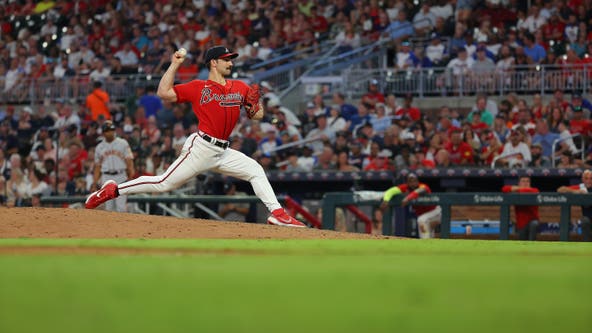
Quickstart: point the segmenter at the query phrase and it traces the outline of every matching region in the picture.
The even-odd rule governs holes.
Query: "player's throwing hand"
[[[178,49],[173,55],[170,62],[180,64],[185,60],[187,52],[187,50],[183,48]]]

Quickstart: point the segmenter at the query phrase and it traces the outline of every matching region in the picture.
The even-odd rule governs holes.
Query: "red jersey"
[[[449,153],[449,159],[451,164],[456,165],[460,165],[462,160],[466,160],[470,164],[474,163],[473,154],[473,150],[471,146],[465,142],[461,142],[456,148],[451,142],[447,142],[444,147]]]
[[[430,211],[434,210],[436,207],[436,205],[414,205],[413,208],[416,213],[418,216]],[[401,191],[403,193],[409,193],[411,192],[409,186],[406,184],[400,184],[402,185],[398,185],[398,187]],[[423,183],[419,183],[418,188],[423,188],[425,192],[422,194],[431,194],[431,189],[427,185]]]
[[[570,129],[569,129],[572,134],[578,133],[584,136],[590,135],[588,134],[592,132],[592,123],[591,121],[587,119],[583,119],[579,120],[572,119],[570,122]]]
[[[398,109],[395,113],[396,116],[408,116],[411,120],[416,121],[418,121],[421,117],[421,113],[419,109],[415,107],[411,107],[409,108],[402,108]]]
[[[245,96],[249,88],[247,84],[241,81],[235,80],[226,80],[225,86],[210,80],[194,80],[186,83],[175,85],[173,88],[177,96],[177,103],[191,102],[194,113],[199,121],[198,129],[207,134],[218,139],[227,140],[239,119],[242,105],[243,105]]]
[[[529,221],[535,220],[540,221],[539,214],[539,210],[538,206],[534,205],[517,205],[513,208],[515,209],[516,223],[517,228],[521,229],[528,225]],[[539,189],[527,187],[523,188],[518,188],[517,193],[539,193]],[[512,192],[510,184],[502,187],[502,192],[507,193]]]

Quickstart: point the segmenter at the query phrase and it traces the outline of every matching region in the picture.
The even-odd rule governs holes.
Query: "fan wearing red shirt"
[[[585,137],[592,133],[592,122],[584,117],[583,113],[583,109],[580,105],[576,107],[573,107],[572,119],[570,121],[570,127],[569,129],[572,134],[578,133]]]
[[[368,90],[362,97],[362,103],[366,104],[369,108],[373,108],[375,107],[377,103],[385,103],[385,98],[384,94],[380,92],[378,86],[378,82],[376,79],[372,79],[369,83]]]
[[[411,172],[406,179],[406,183],[392,187],[385,191],[380,208],[382,210],[386,209],[391,199],[395,196],[406,192],[407,194],[400,204],[405,207],[410,202],[416,199],[421,195],[430,194],[431,190],[428,185],[419,182],[417,175]],[[416,214],[419,230],[419,234],[420,238],[433,238],[435,227],[441,223],[441,207],[437,205],[415,205],[412,207]]]
[[[185,53],[178,51],[171,56],[171,63],[159,82],[157,94],[164,101],[174,103],[190,103],[199,122],[197,132],[188,136],[178,157],[162,175],[150,177],[145,176],[128,181],[118,185],[113,181],[105,183],[99,190],[92,193],[87,199],[85,207],[90,209],[95,208],[107,201],[123,195],[172,191],[203,172],[212,171],[250,182],[255,193],[272,213],[267,219],[267,224],[295,227],[306,227],[306,225],[287,214],[278,201],[261,165],[243,153],[230,147],[229,138],[239,119],[242,107],[247,110],[249,118],[260,120],[264,115],[261,100],[247,104],[254,94],[246,83],[238,80],[226,79],[233,72],[233,59],[239,55],[222,46],[216,46],[207,50],[204,57],[205,63],[209,70],[208,80],[194,80],[180,84],[174,84],[175,76],[180,66],[185,60]]]
[[[404,106],[396,111],[395,115],[398,116],[408,116],[413,122],[420,120],[421,116],[421,112],[420,112],[419,108],[412,106],[411,104],[413,100],[413,95],[409,94],[405,97],[404,104]]]
[[[536,240],[536,235],[539,222],[539,210],[537,205],[528,206],[524,205],[514,205],[516,220],[516,231],[520,240]],[[527,176],[520,176],[518,185],[507,185],[502,187],[502,192],[507,193],[539,193],[539,189],[531,187],[531,179]]]
[[[462,140],[462,130],[459,128],[455,128],[451,130],[450,140],[444,145],[444,149],[448,151],[449,155],[450,163],[454,165],[469,165],[474,164],[473,149],[470,145]]]

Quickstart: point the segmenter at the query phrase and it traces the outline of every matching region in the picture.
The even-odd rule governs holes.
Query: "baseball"
[[[180,48],[177,52],[181,57],[185,57],[187,53],[187,50],[184,48]]]

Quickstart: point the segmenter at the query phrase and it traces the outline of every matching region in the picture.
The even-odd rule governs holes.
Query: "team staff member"
[[[231,74],[233,64],[232,60],[239,55],[222,46],[216,46],[207,50],[204,57],[209,70],[208,81],[194,80],[186,83],[174,85],[175,74],[185,59],[185,54],[180,50],[171,55],[171,64],[161,79],[157,94],[163,101],[180,103],[191,102],[195,116],[199,119],[198,131],[187,138],[179,156],[161,176],[143,176],[119,185],[115,182],[108,182],[99,190],[91,194],[86,201],[86,208],[94,208],[103,202],[117,197],[121,195],[171,191],[201,173],[210,170],[250,182],[256,195],[262,200],[271,213],[267,220],[268,224],[296,227],[305,227],[305,225],[287,214],[278,201],[261,165],[241,152],[230,148],[228,139],[239,118],[242,105],[246,109],[249,117],[253,119],[262,119],[264,115],[258,89],[254,89],[242,81],[225,79]]]
[[[592,170],[589,169],[584,171],[582,175],[582,183],[577,185],[567,186],[562,186],[557,189],[557,192],[562,193],[566,193],[585,194],[592,193]],[[592,208],[592,202],[589,206],[581,206],[582,210],[582,215],[581,224],[583,239],[584,241],[588,242],[592,239],[591,230]]]
[[[110,181],[114,182],[121,183],[131,178],[134,173],[133,160],[133,155],[130,147],[127,141],[121,138],[116,137],[114,124],[109,119],[103,124],[102,129],[104,140],[99,143],[96,147],[95,154],[94,181],[91,187],[93,191],[97,189],[98,184],[105,184]],[[112,201],[106,202],[105,209],[110,211],[127,212],[127,196],[121,195]]]
[[[536,240],[537,229],[540,221],[539,214],[539,207],[536,205],[514,205],[516,220],[516,231],[520,240]],[[521,176],[519,179],[518,185],[507,185],[502,187],[502,192],[507,193],[513,192],[518,193],[539,193],[539,189],[531,187],[531,178],[527,176]]]
[[[405,207],[410,201],[417,199],[421,195],[431,193],[431,189],[424,183],[420,183],[416,174],[410,173],[406,179],[406,184],[404,184],[392,187],[385,191],[380,208],[382,210],[386,209],[390,200],[395,196],[406,192],[407,194],[400,204]],[[433,238],[435,227],[441,223],[441,207],[437,205],[416,205],[412,207],[416,213],[420,238]]]

